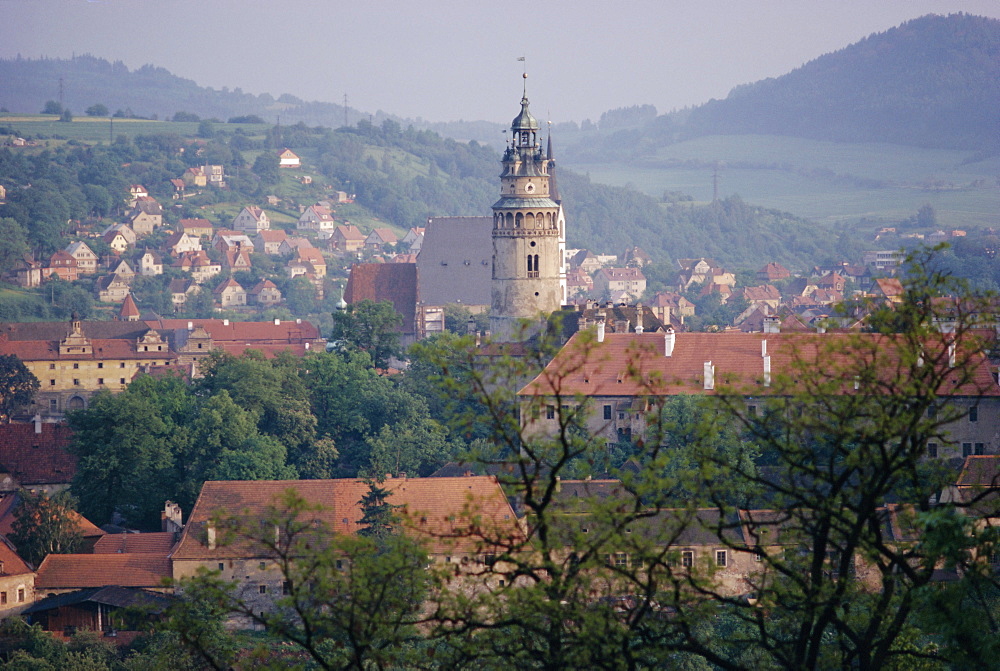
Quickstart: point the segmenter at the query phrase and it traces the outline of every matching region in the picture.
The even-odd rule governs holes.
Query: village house
[[[217,188],[222,188],[226,187],[224,168],[222,165],[205,165],[200,168],[205,177],[207,185]]]
[[[199,284],[192,279],[184,278],[176,278],[171,280],[168,289],[171,295],[171,301],[176,312],[186,303],[189,296],[194,294],[200,289]]]
[[[627,267],[636,267],[641,268],[652,263],[652,257],[640,247],[633,246],[626,249],[621,256],[622,264]]]
[[[54,275],[65,281],[74,281],[79,278],[77,263],[76,259],[64,250],[58,250],[50,256],[48,266],[43,273],[46,277],[50,277]]]
[[[202,250],[194,252],[189,252],[184,254],[171,265],[183,271],[190,272],[194,281],[200,284],[214,277],[222,272],[222,268],[221,264],[214,262],[210,259],[205,251]]]
[[[97,282],[95,288],[96,294],[99,301],[107,303],[120,303],[129,295],[130,289],[130,279],[117,274],[112,274],[101,277]]]
[[[15,548],[4,536],[0,536],[0,619],[22,614],[31,604],[35,598],[35,573],[31,568],[17,553]]]
[[[222,309],[243,306],[247,305],[247,297],[246,292],[241,285],[231,278],[227,278],[214,289],[213,295],[216,302]]]
[[[148,190],[144,186],[136,184],[129,185],[129,199],[128,203],[129,207],[134,207],[135,204],[138,198],[149,196]]]
[[[757,280],[767,285],[772,282],[789,278],[791,274],[789,270],[780,264],[775,262],[770,262],[757,271]]]
[[[581,268],[574,268],[567,271],[567,298],[572,299],[580,297],[590,297],[593,292],[594,286],[593,278]]]
[[[308,274],[312,275],[317,279],[325,277],[327,268],[325,259],[319,249],[311,248],[298,248],[295,252],[295,256],[292,261],[304,264],[310,269]]]
[[[185,185],[189,187],[203,187],[207,186],[207,179],[203,170],[199,167],[193,167],[186,169],[182,176],[182,179]]]
[[[603,265],[597,255],[585,249],[579,251],[570,258],[569,265],[572,268],[577,268],[581,269],[589,275],[593,275]]]
[[[135,206],[126,217],[126,221],[138,237],[152,234],[162,223],[163,208],[153,197],[137,197]]]
[[[129,248],[129,244],[127,240],[121,232],[117,230],[111,230],[102,236],[103,241],[117,254],[121,254]]]
[[[43,263],[34,259],[30,254],[23,254],[8,274],[12,279],[14,283],[23,288],[32,288],[40,286],[41,282],[45,275]]]
[[[283,148],[277,152],[280,168],[297,168],[301,167],[301,158],[288,148]]]
[[[418,299],[417,264],[373,263],[353,264],[342,297],[347,304],[354,304],[367,299],[375,302],[390,301],[401,318],[401,339],[404,346],[411,344],[418,338],[416,314]]]
[[[282,300],[282,294],[275,284],[269,280],[266,279],[261,281],[248,292],[248,304],[268,307],[280,304]]]
[[[173,200],[183,199],[186,189],[186,185],[183,179],[173,178],[169,180],[174,190],[172,197]]]
[[[140,274],[144,276],[157,276],[163,274],[163,262],[162,255],[157,251],[147,249],[140,258]]]
[[[64,250],[76,260],[78,273],[81,275],[92,274],[97,272],[98,257],[85,242],[80,241],[71,243]]]
[[[268,255],[279,255],[281,244],[288,238],[287,233],[283,230],[277,229],[275,230],[264,230],[259,232],[253,240],[253,249]]]
[[[111,265],[111,273],[118,275],[123,279],[130,282],[135,277],[136,273],[131,267],[125,259],[120,259]]]
[[[405,244],[411,253],[420,253],[426,230],[426,227],[411,227],[407,233],[401,241],[404,245]]]
[[[336,226],[334,229],[330,239],[330,245],[331,249],[344,252],[352,253],[362,249],[365,243],[366,236],[354,225],[346,224]]]
[[[178,228],[180,232],[186,233],[189,237],[197,239],[200,238],[211,238],[213,235],[213,226],[209,220],[202,218],[189,218],[180,220]]]
[[[255,235],[261,231],[266,230],[270,228],[270,222],[264,210],[255,206],[246,206],[241,211],[233,220],[232,225],[234,230]]]
[[[761,286],[751,287],[745,287],[742,292],[743,297],[753,308],[764,306],[771,312],[777,309],[781,302],[782,298],[780,292],[772,285],[766,284]]]
[[[309,249],[314,247],[308,238],[302,237],[287,236],[278,247],[280,256],[292,256],[296,255],[298,249]]]
[[[695,305],[677,292],[664,291],[656,294],[650,304],[651,308],[656,316],[665,324],[683,323],[686,317],[691,317],[695,315]]]
[[[252,264],[249,252],[240,245],[226,249],[223,253],[222,269],[228,272],[245,271],[251,270]]]
[[[394,245],[398,242],[398,238],[392,230],[387,228],[374,228],[370,234],[366,238],[364,242],[364,247],[376,250],[381,250],[387,245]]]
[[[106,242],[109,241],[108,234],[117,231],[121,233],[128,245],[134,245],[137,240],[137,234],[126,224],[119,223],[110,225],[102,234]]]
[[[638,299],[646,290],[646,279],[639,267],[629,268],[601,268],[594,275],[594,292],[599,295],[609,294],[614,298],[616,294],[625,293],[633,300]]]
[[[302,230],[310,230],[325,233],[329,237],[336,225],[335,221],[329,208],[316,204],[308,207],[303,211],[298,220],[297,225],[297,229]]]
[[[251,253],[255,251],[253,240],[246,233],[242,232],[220,229],[215,234],[212,240],[212,245],[218,252],[224,252],[230,248],[241,247]]]

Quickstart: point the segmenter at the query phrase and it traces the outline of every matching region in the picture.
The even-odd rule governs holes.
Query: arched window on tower
[[[511,229],[509,228],[513,228],[513,216],[512,214],[508,212],[505,217],[506,221],[506,228]]]
[[[525,216],[525,228],[530,229],[535,228],[535,217],[533,213],[527,213]]]
[[[518,212],[515,217],[515,228],[519,229],[523,227],[523,213]]]
[[[539,277],[539,255],[533,255],[529,254],[527,257],[527,269],[529,278],[535,278]]]

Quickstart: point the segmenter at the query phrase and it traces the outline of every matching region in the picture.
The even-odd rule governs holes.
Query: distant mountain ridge
[[[928,15],[868,37],[841,50],[820,57],[787,74],[734,88],[724,100],[713,100],[692,110],[680,129],[681,137],[721,134],[751,134],[780,135],[849,142],[881,142],[939,148],[995,150],[1000,147],[1000,20],[965,14]]]

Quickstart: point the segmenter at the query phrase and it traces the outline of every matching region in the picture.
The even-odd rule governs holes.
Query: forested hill
[[[267,93],[256,95],[225,87],[220,90],[199,86],[196,82],[173,75],[165,68],[146,65],[131,71],[122,61],[111,62],[88,54],[68,59],[0,59],[0,106],[17,113],[38,113],[48,100],[58,100],[61,82],[63,93],[63,106],[78,116],[95,104],[105,105],[111,112],[120,110],[128,116],[169,119],[179,112],[225,121],[231,117],[255,115],[272,124],[280,116],[282,124],[304,123],[332,127],[343,126],[345,119],[344,107],[336,104],[302,100],[287,93],[275,98]],[[348,108],[347,121],[352,125],[362,118],[369,119],[369,114]],[[388,116],[380,111],[374,118],[378,123]]]
[[[714,100],[692,110],[681,132],[685,136],[720,134],[769,134],[849,142],[879,142],[943,148],[996,150],[1000,147],[1000,20],[963,14],[944,16],[928,15],[867,38],[838,51],[820,57],[783,76],[737,87],[723,100]]]

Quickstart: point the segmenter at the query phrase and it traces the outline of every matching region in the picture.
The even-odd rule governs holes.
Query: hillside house
[[[387,245],[394,245],[398,242],[398,238],[392,230],[387,228],[374,228],[370,234],[365,238],[364,247],[376,250],[381,250]]]
[[[223,309],[244,306],[247,304],[247,294],[243,287],[232,278],[228,278],[218,285],[213,292],[213,296],[217,304]]]
[[[199,167],[193,167],[186,169],[182,176],[182,180],[187,187],[203,187],[207,186],[207,178],[203,170]]]
[[[594,292],[599,295],[609,294],[613,296],[617,293],[625,293],[634,301],[646,291],[646,279],[639,267],[630,267],[628,268],[601,268],[594,275]]]
[[[172,267],[180,269],[181,271],[190,272],[194,281],[199,284],[214,277],[222,272],[222,267],[220,263],[213,262],[204,250],[200,250],[195,252],[189,252],[184,254],[173,263]]]
[[[165,240],[163,249],[165,253],[177,257],[187,253],[201,251],[202,249],[200,239],[189,236],[186,232],[174,232]]]
[[[366,237],[356,226],[348,224],[335,226],[330,239],[330,247],[334,250],[351,253],[356,252],[364,247]]]
[[[140,274],[144,276],[157,276],[163,274],[163,262],[162,255],[156,251],[147,249],[140,258]]]
[[[79,277],[77,263],[76,259],[64,250],[59,250],[53,253],[49,260],[48,266],[43,273],[46,277],[50,277],[54,275],[65,281],[75,281]]]
[[[264,307],[270,307],[281,303],[282,299],[282,295],[276,284],[266,279],[261,281],[250,290],[247,295],[248,304]]]
[[[233,220],[232,225],[234,230],[255,235],[263,230],[268,230],[270,227],[270,222],[265,212],[261,208],[254,206],[246,206],[241,211]]]
[[[80,241],[71,243],[64,250],[76,260],[78,273],[81,275],[92,274],[97,272],[98,257],[85,242]]]
[[[253,239],[253,250],[269,255],[279,255],[281,244],[288,238],[287,233],[283,230],[277,229],[275,230],[264,230],[259,232]]]
[[[309,230],[316,231],[320,233],[326,233],[326,237],[329,237],[336,225],[332,214],[329,208],[317,204],[307,207],[301,214],[297,223],[297,229],[302,230]]]
[[[284,148],[278,152],[279,166],[281,168],[297,168],[301,167],[301,158],[288,148]]]
[[[117,274],[112,274],[101,277],[97,282],[95,288],[97,298],[100,302],[111,303],[121,303],[130,293],[130,280]]]
[[[190,237],[195,239],[202,238],[210,239],[213,235],[213,226],[209,220],[202,218],[189,218],[179,220],[178,231],[185,233]]]

